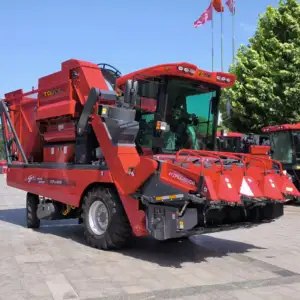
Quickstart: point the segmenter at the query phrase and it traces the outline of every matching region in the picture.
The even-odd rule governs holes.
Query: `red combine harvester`
[[[276,161],[241,153],[216,152],[216,137],[221,89],[231,87],[235,81],[235,75],[218,72],[206,72],[189,63],[173,63],[155,66],[123,76],[114,67],[104,64],[98,65],[73,59],[62,63],[60,71],[39,79],[38,89],[25,93],[19,90],[6,94],[4,100],[0,102],[5,146],[8,162],[7,185],[27,191],[27,227],[38,228],[42,219],[78,218],[84,227],[84,234],[89,245],[103,249],[113,249],[122,247],[129,241],[131,236],[143,236],[150,235],[159,240],[173,239],[210,232],[253,226],[272,221],[283,215],[283,205],[287,194],[299,195],[298,191],[282,170],[281,164]],[[195,139],[199,130],[211,133],[206,141],[211,150],[198,150],[201,141]],[[115,90],[109,90],[109,82]]]
[[[270,146],[263,145],[263,140],[268,139],[266,136],[244,134],[237,132],[227,132],[224,130],[220,130],[222,131],[217,132],[217,148],[219,151],[230,152],[238,152],[249,153],[255,155],[265,156],[267,158],[270,154]]]
[[[293,183],[299,190],[300,186],[300,127],[300,123],[293,124],[287,124],[272,126],[264,127],[262,130],[263,132],[268,134],[270,138],[271,153],[271,157],[281,162],[284,170],[285,170]],[[300,202],[299,197],[289,197],[294,202]]]

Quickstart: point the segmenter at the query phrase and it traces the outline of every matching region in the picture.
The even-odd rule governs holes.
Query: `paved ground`
[[[39,233],[25,228],[25,193],[6,187],[3,175],[0,176],[0,300],[33,300],[37,299],[44,300],[106,299],[110,300],[119,299],[182,299],[186,300],[203,299],[241,299],[245,300],[274,299],[299,299],[300,287],[300,255],[299,251],[300,241],[299,229],[300,225],[300,207],[287,207],[285,217],[272,224],[267,224],[259,228],[233,231],[196,237],[181,243],[161,244],[150,239],[137,239],[132,248],[118,252],[106,252],[93,249],[85,245],[82,235],[82,229],[72,221],[65,224],[44,222]]]

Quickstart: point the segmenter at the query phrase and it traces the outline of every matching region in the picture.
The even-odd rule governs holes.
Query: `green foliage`
[[[229,71],[237,76],[237,81],[234,87],[230,89],[224,90],[221,105],[223,124],[232,131],[247,132],[261,132],[261,128],[265,126],[286,123],[292,123],[300,121],[300,3],[296,0],[280,0],[278,8],[269,6],[264,14],[260,16],[256,32],[253,37],[249,39],[249,46],[242,45],[238,50],[236,58],[236,64],[231,66]],[[226,114],[226,99],[230,99],[232,106],[232,116],[229,120]]]
[[[231,130],[227,127],[222,123],[222,125],[221,123],[218,127],[217,125],[217,131],[226,130],[226,131],[230,131]]]

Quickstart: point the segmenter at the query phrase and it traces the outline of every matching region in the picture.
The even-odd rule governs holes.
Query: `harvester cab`
[[[265,133],[268,134],[270,139],[271,153],[271,157],[276,160],[281,162],[283,168],[288,174],[290,178],[298,189],[300,188],[300,130],[300,123],[296,123],[294,124],[287,124],[272,126],[265,127],[261,130]],[[299,203],[299,197],[291,198]]]
[[[220,97],[222,88],[229,88],[235,83],[235,76],[229,73],[204,71],[189,63],[172,63],[150,67],[122,76],[118,70],[106,64],[98,65],[73,59],[62,63],[61,71],[40,78],[38,88],[26,93],[21,90],[7,93],[4,100],[0,102],[0,110],[3,127],[5,149],[8,162],[7,185],[27,191],[27,227],[38,228],[42,219],[53,219],[78,218],[83,225],[87,242],[92,246],[104,249],[120,248],[129,241],[132,235],[141,236],[150,235],[159,240],[178,238],[208,232],[255,226],[272,221],[283,215],[283,205],[287,194],[298,195],[298,191],[283,171],[280,163],[271,159],[248,154],[217,151],[216,140]]]
[[[207,82],[200,82],[191,78],[196,70],[195,66],[185,64],[181,66],[175,71],[168,70],[169,66],[162,67],[160,76],[155,68],[151,68],[141,71],[136,74],[130,74],[117,80],[117,86],[124,90],[128,77],[131,82],[135,82],[136,96],[136,101],[134,105],[137,112],[135,120],[139,123],[140,128],[138,134],[136,142],[138,148],[141,154],[171,154],[183,148],[197,150],[203,148],[207,148],[207,143],[202,141],[215,136],[215,132],[220,93],[220,88],[209,81]],[[208,145],[212,151],[215,140],[213,137]],[[198,138],[202,133],[202,138]]]
[[[219,151],[228,152],[239,152],[237,153],[243,152],[243,142],[244,134],[236,132],[227,132],[227,130],[222,130],[217,132],[217,148]]]
[[[237,132],[227,132],[226,130],[222,130],[217,132],[217,147],[219,151],[229,152],[246,153],[267,157],[271,156],[270,155],[270,147],[268,144],[268,138],[267,136],[252,134],[244,134]]]

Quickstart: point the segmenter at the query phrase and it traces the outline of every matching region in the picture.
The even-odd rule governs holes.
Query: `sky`
[[[116,0],[39,0],[11,0],[1,2],[0,35],[0,98],[6,93],[21,88],[25,91],[29,91],[33,87],[37,87],[38,78],[59,71],[62,62],[72,58],[97,63],[108,63],[113,65],[124,74],[156,64],[186,61],[195,64],[202,69],[211,70],[212,66],[211,51],[211,45],[212,34],[210,21],[200,28],[193,28],[193,23],[209,5],[210,0],[160,0],[144,1],[132,0],[128,1]],[[236,0],[235,33],[236,37],[235,44],[236,49],[242,44],[248,44],[248,38],[254,34],[259,14],[264,12],[268,5],[278,6],[278,0]],[[232,59],[232,18],[227,8],[223,15],[224,49],[223,59],[224,71],[227,71]],[[214,66],[215,70],[221,70],[220,34],[221,30],[220,14],[214,13],[214,35],[215,55]]]

